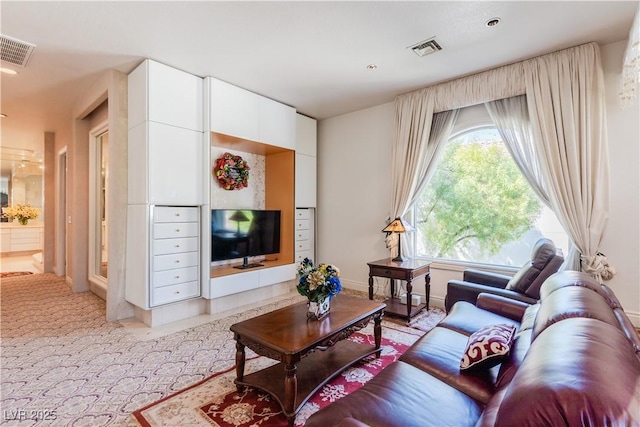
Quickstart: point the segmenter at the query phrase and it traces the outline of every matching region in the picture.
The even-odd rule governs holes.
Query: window
[[[568,238],[554,214],[543,204],[532,190],[512,159],[494,124],[462,128],[446,143],[433,176],[413,210],[414,225],[417,231],[414,236],[416,257],[439,258],[466,262],[512,266],[520,266],[530,258],[531,248],[540,237],[549,237],[566,255],[568,247]]]

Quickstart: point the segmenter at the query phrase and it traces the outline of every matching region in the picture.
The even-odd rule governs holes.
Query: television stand
[[[240,269],[246,269],[260,267],[265,265],[258,263],[249,263],[248,261],[248,257],[244,257],[243,260],[243,264],[238,266],[234,266],[233,268]]]

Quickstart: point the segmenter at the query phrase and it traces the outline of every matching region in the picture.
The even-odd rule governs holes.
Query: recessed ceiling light
[[[367,64],[367,69],[371,70],[375,70],[379,67],[377,65],[373,64],[369,64],[368,66]]]
[[[501,19],[497,17],[496,17],[487,21],[485,24],[486,27],[493,27],[498,25],[501,21]]]
[[[17,74],[17,71],[7,68],[2,67],[1,69],[0,67],[0,72],[7,74],[9,74],[13,75]]]

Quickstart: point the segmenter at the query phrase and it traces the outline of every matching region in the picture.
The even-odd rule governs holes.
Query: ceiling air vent
[[[36,46],[26,42],[0,34],[0,59],[9,63],[25,67],[30,59],[32,53]]]
[[[435,41],[435,37],[421,42],[417,44],[409,47],[417,55],[421,57],[425,56],[432,53],[442,50],[442,47]]]

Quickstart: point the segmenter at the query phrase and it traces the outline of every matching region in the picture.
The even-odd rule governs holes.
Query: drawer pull
[[[178,217],[180,216],[180,213],[178,212],[174,215]]]
[[[179,232],[180,232],[180,229],[179,228],[174,231]]]
[[[176,291],[175,294],[180,294],[180,291]]]
[[[178,244],[176,244],[175,247],[178,248],[181,246]]]
[[[181,276],[177,275],[176,274],[175,279],[180,279],[180,277]]]
[[[175,263],[180,263],[180,260],[176,260]]]

